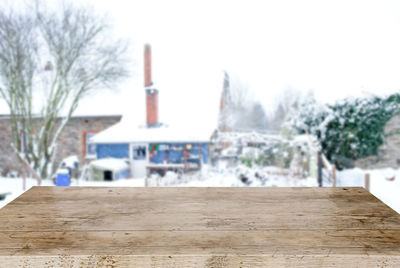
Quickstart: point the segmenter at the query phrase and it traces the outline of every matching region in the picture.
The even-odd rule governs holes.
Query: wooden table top
[[[118,188],[96,187],[34,187],[0,210],[0,267],[216,267],[344,267],[400,267],[400,215],[362,188]]]

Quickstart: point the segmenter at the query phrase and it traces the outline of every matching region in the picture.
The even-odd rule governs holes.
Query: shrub
[[[296,129],[298,133],[309,132],[317,137],[322,147],[322,151],[330,161],[334,163],[340,168],[348,168],[353,166],[353,161],[367,156],[379,154],[379,147],[384,143],[384,128],[387,122],[395,115],[400,113],[400,94],[394,94],[387,97],[372,96],[361,98],[349,98],[339,101],[332,105],[326,105],[317,103],[313,98],[306,100],[300,107],[299,111],[292,113],[289,119],[289,124]]]

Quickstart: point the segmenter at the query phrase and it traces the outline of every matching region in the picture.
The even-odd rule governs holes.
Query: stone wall
[[[83,147],[84,147],[84,134],[88,131],[101,131],[115,124],[120,121],[121,116],[89,116],[87,117],[74,117],[69,121],[59,139],[56,154],[54,167],[57,167],[63,159],[71,155],[75,155],[79,157],[81,167],[88,159],[85,158]],[[0,167],[2,170],[3,176],[9,171],[14,171],[21,172],[21,163],[15,155],[10,145],[11,143],[11,131],[10,120],[6,118],[0,118]]]
[[[380,154],[377,156],[372,156],[355,161],[355,166],[365,169],[385,168],[389,167],[394,168],[400,168],[400,114],[392,118],[386,125],[384,130],[385,142],[379,149]]]

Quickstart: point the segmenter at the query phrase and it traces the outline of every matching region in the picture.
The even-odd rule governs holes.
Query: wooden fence
[[[329,175],[332,179],[332,187],[336,187],[337,185],[337,170],[336,166],[330,163],[326,157],[322,152],[318,152],[318,179],[319,187],[323,187],[322,172],[323,168],[327,170]],[[364,177],[364,188],[368,191],[370,191],[370,174],[366,173]]]

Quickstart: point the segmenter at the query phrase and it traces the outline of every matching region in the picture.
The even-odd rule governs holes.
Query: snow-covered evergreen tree
[[[288,123],[301,133],[307,132],[318,137],[324,154],[333,162],[341,168],[346,167],[351,167],[353,160],[379,153],[378,148],[384,141],[383,132],[386,122],[396,114],[400,113],[400,94],[394,94],[387,97],[371,96],[356,98],[348,98],[338,101],[332,105],[318,103],[312,96],[303,101],[298,110],[292,112],[288,119]]]

